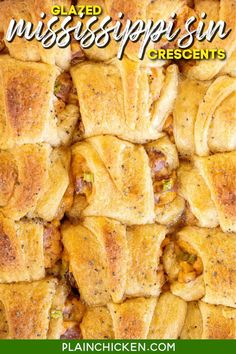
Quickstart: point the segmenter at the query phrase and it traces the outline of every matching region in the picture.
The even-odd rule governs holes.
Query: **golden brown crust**
[[[235,262],[236,258],[235,255],[236,239],[235,234],[226,234],[218,229],[208,229],[193,227],[187,227],[178,232],[179,240],[187,242],[197,253],[201,257],[203,264],[203,275],[205,287],[205,294],[203,301],[211,304],[222,305],[233,307],[236,307],[236,299],[235,290],[236,278],[234,268],[235,270]]]
[[[59,144],[58,129],[53,105],[54,93],[53,95],[56,77],[60,74],[57,67],[44,64],[34,63],[25,63],[11,58],[8,56],[4,55],[0,57],[0,103],[1,107],[0,120],[0,149],[9,149],[21,144],[32,143],[48,142],[54,145]]]
[[[39,216],[50,222],[56,216],[60,203],[69,184],[69,179],[68,172],[70,157],[69,152],[60,149],[52,150],[50,146],[46,144],[36,145],[25,145],[18,148],[0,152],[0,159],[4,162],[0,164],[0,174],[5,182],[1,186],[0,197],[4,198],[0,200],[0,211],[7,217],[17,220],[25,216],[34,217]],[[5,187],[8,182],[9,190]]]
[[[29,0],[6,0],[0,4],[0,31],[6,35],[10,20],[14,18],[17,22],[21,19],[32,23],[36,27],[39,21],[42,20],[39,15],[44,11],[47,15],[44,21],[45,25],[52,16],[50,10],[53,5],[63,5],[68,7],[70,5],[70,1],[66,0],[60,0],[56,1],[52,0],[41,1]],[[34,61],[36,62],[41,61],[49,64],[56,65],[64,69],[68,69],[71,58],[71,53],[70,46],[62,49],[56,46],[50,49],[43,49],[41,42],[37,42],[35,39],[28,41],[25,39],[16,37],[12,42],[4,41],[11,56],[22,61]]]
[[[0,300],[3,304],[8,327],[8,332],[5,338],[18,339],[47,339],[47,333],[50,321],[50,310],[56,290],[57,281],[54,279],[47,279],[30,283],[2,284],[0,286]]]
[[[158,296],[163,282],[163,273],[158,269],[160,261],[161,251],[161,244],[167,231],[165,227],[154,224],[150,225],[137,226],[126,229],[126,227],[113,220],[100,217],[85,218],[83,222],[78,225],[64,225],[62,232],[63,241],[66,253],[69,263],[69,269],[73,274],[78,286],[82,298],[89,306],[100,305],[106,305],[109,301],[118,302],[123,301],[125,297],[152,296]]]
[[[185,158],[192,159],[195,153],[201,156],[207,156],[211,153],[233,151],[236,147],[236,132],[235,128],[236,118],[234,109],[236,101],[235,89],[236,87],[236,79],[225,75],[211,81],[200,81],[183,77],[181,79],[178,88],[178,92],[174,109],[174,134],[177,148],[181,156]],[[195,92],[195,95],[189,95],[189,92]]]
[[[136,299],[128,300],[120,304],[107,304],[112,316],[115,336],[116,339],[143,339],[147,338],[148,333],[150,324],[153,314],[155,308],[156,300],[155,298],[144,299],[146,298],[138,298]]]
[[[204,12],[207,13],[208,22],[213,19],[216,21],[221,20],[227,22],[227,29],[232,29],[229,35],[223,41],[217,35],[213,41],[208,42],[206,41],[198,41],[195,47],[199,49],[210,49],[221,48],[225,50],[227,54],[227,60],[212,59],[212,60],[198,60],[194,63],[186,63],[183,67],[184,72],[190,77],[200,80],[209,80],[216,76],[224,67],[227,62],[230,58],[236,47],[235,34],[236,29],[235,25],[236,19],[236,6],[234,0],[222,0],[218,1],[212,0],[204,1],[195,1],[195,12],[198,17],[200,17],[200,14]]]
[[[89,308],[86,312],[80,325],[83,339],[113,339],[114,337],[113,324],[111,316],[109,310],[105,307],[95,307],[93,308]]]
[[[182,329],[187,310],[187,306],[186,302],[170,293],[168,292],[162,294],[157,301],[157,303],[149,330],[148,339],[174,339],[178,338]]]
[[[211,305],[200,301],[198,302],[188,302],[188,310],[183,329],[181,335],[180,339],[235,339],[236,331],[236,323],[235,319],[234,310],[231,308],[220,305]],[[228,317],[224,316],[227,311]],[[230,318],[230,314],[232,315]]]
[[[158,268],[160,264],[161,248],[161,244],[165,237],[167,231],[165,227],[159,225],[154,224],[148,225],[130,227],[127,231],[128,251],[128,257],[126,289],[126,293],[128,297],[137,296],[159,296],[164,279],[161,271],[159,272],[160,278],[158,276]]]
[[[113,218],[128,224],[140,224],[151,223],[154,218],[154,199],[152,183],[148,157],[143,147],[139,146],[123,141],[111,136],[100,136],[98,137],[90,138],[74,146],[72,150],[72,173],[74,181],[82,177],[84,173],[88,172],[93,175],[93,180],[90,193],[87,198],[87,206],[82,213],[83,216],[103,216]]]
[[[82,299],[89,305],[104,305],[113,299],[116,301],[121,301],[124,293],[127,256],[127,250],[124,227],[117,222],[108,219],[100,218],[87,218],[84,223],[76,226],[70,225],[65,225],[62,230],[63,241],[66,251],[69,256],[69,262],[70,270],[73,274],[77,283]]]
[[[218,215],[220,224],[223,231],[228,232],[236,232],[236,152],[229,152],[231,153],[220,154],[216,154],[207,158],[196,158],[196,164],[206,184],[210,191],[212,199],[214,203],[217,210]]]
[[[177,91],[178,79],[178,71],[177,66],[171,65],[167,69],[142,67],[140,63],[133,62],[125,57],[121,61],[115,60],[108,63],[102,63],[88,62],[79,64],[71,69],[72,78],[76,87],[80,104],[81,116],[85,131],[83,136],[88,137],[101,134],[109,134],[116,135],[127,140],[141,143],[151,139],[156,139],[163,135],[161,131],[167,117],[172,112],[173,106]],[[105,108],[109,105],[109,111]]]

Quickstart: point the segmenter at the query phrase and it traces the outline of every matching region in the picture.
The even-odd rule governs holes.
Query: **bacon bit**
[[[81,333],[80,326],[78,325],[75,326],[70,328],[68,328],[64,334],[60,336],[60,339],[82,339],[82,335]]]
[[[73,40],[71,44],[71,45],[72,54],[71,65],[75,65],[80,62],[84,60],[85,59],[85,55],[81,48],[79,44],[76,40]]]
[[[69,73],[63,72],[65,73],[63,73],[57,77],[54,90],[54,93],[56,97],[66,103],[68,103],[70,91],[71,91],[72,87],[73,86],[71,77]]]
[[[161,152],[154,149],[151,149],[147,151],[149,159],[150,167],[151,167],[152,175],[153,179],[158,180],[165,178],[169,176],[168,164],[166,160],[166,156]]]
[[[75,190],[76,194],[88,194],[86,193],[91,192],[92,186],[92,182],[90,182],[84,179],[84,177],[80,177],[76,179],[75,186]]]
[[[60,233],[58,229],[52,224],[47,224],[49,225],[44,228],[43,240],[44,244],[45,260],[45,268],[49,268],[53,267],[60,257],[62,249],[62,247],[60,239]]]

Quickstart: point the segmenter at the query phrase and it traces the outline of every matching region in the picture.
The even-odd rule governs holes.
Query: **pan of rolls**
[[[7,25],[12,17],[33,22],[40,11],[49,12],[55,1],[3,0],[0,4],[0,339],[236,339],[236,53],[236,36],[234,27],[231,35],[219,44],[227,51],[227,60],[191,61],[159,61],[155,63],[136,59],[137,42],[129,45],[122,60],[117,59],[117,47],[115,43],[101,49],[94,47],[82,50],[74,41],[66,48],[43,49],[39,43],[18,38],[11,43],[5,40]],[[208,13],[208,17],[215,20],[222,19],[235,24],[236,9],[234,0],[176,0],[106,1],[84,0],[84,4],[97,4],[103,7],[105,15],[115,16],[120,10],[132,19],[162,18],[167,20],[172,12],[177,12],[180,24],[192,14]],[[199,42],[195,45],[199,48],[219,46],[217,39],[211,43]],[[156,46],[173,48],[177,43],[166,43],[162,41]],[[66,6],[71,1],[56,1]]]

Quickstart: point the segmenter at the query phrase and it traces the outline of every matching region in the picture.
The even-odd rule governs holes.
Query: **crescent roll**
[[[69,196],[67,192],[69,185],[69,176],[68,172],[70,160],[70,154],[67,150],[61,149],[52,149],[48,144],[26,145],[6,151],[0,150],[0,178],[1,182],[0,187],[0,211],[4,216],[17,220],[25,216],[31,217],[39,217],[47,221],[51,221],[55,218],[61,218],[65,209],[69,204]]]
[[[228,36],[222,40],[216,35],[214,39],[210,41],[205,40],[203,41],[196,41],[193,46],[197,49],[221,49],[225,50],[227,56],[226,60],[213,59],[207,60],[197,60],[194,62],[187,63],[185,62],[182,69],[185,74],[190,77],[199,80],[209,80],[215,77],[227,64],[236,48],[236,25],[235,27],[236,19],[236,8],[234,0],[195,0],[193,9],[195,13],[196,18],[201,19],[201,14],[206,12],[207,16],[204,20],[206,30],[211,19],[216,22],[220,20],[226,22],[227,26],[224,32],[231,30]],[[198,21],[196,25],[198,25]]]
[[[83,339],[111,339],[113,338],[120,339],[176,339],[180,335],[184,322],[187,310],[187,305],[185,301],[167,292],[162,294],[159,299],[153,298],[143,298],[129,299],[120,304],[109,303],[107,307],[102,307],[88,308],[84,316],[80,325]]]
[[[236,102],[236,79],[225,75],[219,77],[213,81],[202,82],[187,78],[180,80],[177,98],[175,103],[174,112],[174,133],[176,145],[182,157],[186,157],[190,159],[195,154],[202,156],[207,156],[211,153],[224,152],[232,151],[236,149],[236,112],[235,108]],[[189,95],[189,92],[194,92],[194,95]]]
[[[29,41],[24,38],[16,36],[13,41],[9,42],[5,39],[11,19],[15,19],[16,23],[22,18],[26,23],[29,22],[33,24],[33,29],[35,31],[40,20],[44,25],[43,32],[47,31],[47,22],[52,18],[51,9],[53,5],[66,6],[66,7],[70,6],[70,1],[66,0],[41,0],[37,1],[33,0],[6,0],[0,3],[0,33],[3,33],[4,37],[4,42],[11,56],[22,61],[29,61],[36,62],[41,61],[48,64],[56,65],[65,70],[69,68],[71,57],[71,50],[69,45],[65,48],[59,48],[56,44],[51,48],[44,48],[41,42],[39,42],[35,39]],[[59,23],[53,25],[53,30],[60,28],[62,19],[61,17]],[[42,19],[40,15],[42,12],[46,14],[46,18]]]
[[[75,188],[74,213],[78,217],[81,213],[82,208],[82,216],[104,216],[113,218],[128,224],[139,224],[152,223],[154,219],[154,198],[152,184],[151,174],[148,157],[144,148],[116,138],[111,136],[100,136],[88,139],[73,146],[72,151],[72,176]]]
[[[169,225],[175,224],[181,216],[185,207],[184,199],[178,196],[177,191],[177,187],[176,169],[179,163],[177,151],[174,144],[165,136],[158,140],[143,146],[135,145],[112,136],[100,136],[87,139],[73,146],[72,151],[72,176],[75,192],[73,207],[67,215],[74,220],[81,216],[103,216],[116,219],[127,224],[140,224],[153,223],[155,218],[158,223]]]
[[[34,143],[47,142],[53,145],[57,145],[61,143],[65,144],[69,142],[79,117],[79,110],[76,104],[71,104],[69,95],[72,88],[72,83],[68,73],[60,73],[59,69],[55,66],[37,63],[28,63],[19,61],[4,55],[0,57],[0,105],[1,109],[0,118],[0,149],[8,149],[20,145],[28,143]]]
[[[126,140],[141,143],[150,140],[156,139],[163,135],[162,129],[168,116],[172,111],[177,92],[178,80],[178,69],[176,65],[172,65],[166,68],[153,68],[142,66],[142,62],[133,62],[126,57],[120,61],[116,59],[108,63],[86,62],[77,65],[71,68],[71,73],[74,84],[77,90],[82,122],[84,130],[84,137],[88,137],[96,135],[105,134],[116,135]]]
[[[192,227],[186,227],[177,233],[177,240],[174,245],[168,244],[164,250],[163,263],[164,261],[164,268],[168,275],[171,283],[171,292],[187,301],[192,301],[201,299],[205,302],[210,304],[227,306],[236,308],[236,294],[235,289],[236,283],[235,268],[236,256],[235,258],[236,234],[224,233],[218,229],[211,229]]]
[[[58,315],[62,313],[66,295],[66,289],[61,285],[59,285],[57,280],[51,278],[29,283],[0,284],[0,338],[5,339],[58,339],[63,330],[63,317]],[[58,316],[54,316],[56,312]]]
[[[236,339],[236,322],[235,309],[234,309],[220,305],[211,305],[200,301],[198,302],[188,302],[188,308],[187,313],[184,325],[181,334],[180,338],[183,339]]]
[[[198,220],[199,226],[208,227],[215,227],[220,224],[221,227],[224,232],[236,232],[236,206],[235,202],[236,190],[236,152],[230,152],[228,153],[217,154],[207,157],[195,158],[195,166],[187,163],[181,165],[178,171],[179,193],[188,201],[191,211]]]
[[[85,218],[83,222],[78,225],[64,225],[62,229],[62,234],[65,251],[65,261],[69,263],[69,270],[73,275],[76,281],[81,297],[89,306],[100,305],[104,305],[111,301],[116,303],[121,302],[123,298],[128,297],[151,296],[159,296],[161,288],[165,280],[164,275],[159,263],[162,252],[161,245],[167,231],[165,227],[156,224],[148,225],[133,226],[128,228],[116,221],[100,217]]]
[[[5,218],[0,213],[0,283],[6,283],[24,281],[30,281],[42,279],[45,275],[46,268],[52,268],[61,255],[61,250],[60,233],[56,224],[52,224],[25,220],[18,222]]]

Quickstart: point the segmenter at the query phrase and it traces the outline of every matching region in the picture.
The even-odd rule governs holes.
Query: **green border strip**
[[[5,354],[45,354],[80,353],[84,354],[91,353],[166,353],[189,354],[203,354],[207,353],[221,354],[236,353],[236,340],[82,340],[78,341],[58,340],[0,340],[0,353]]]

